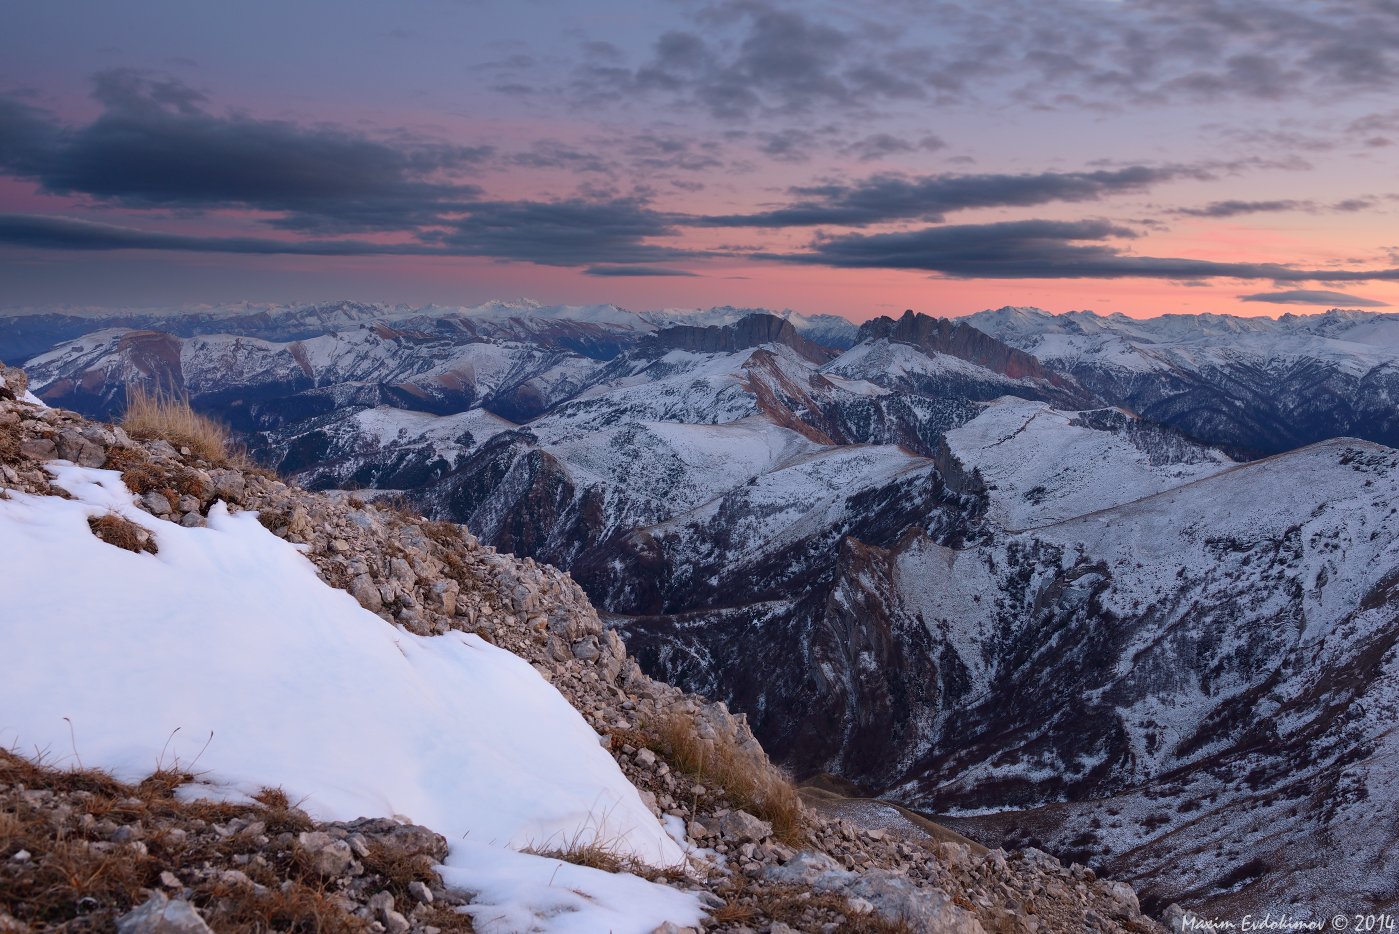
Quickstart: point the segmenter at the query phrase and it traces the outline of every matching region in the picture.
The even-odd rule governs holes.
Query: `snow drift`
[[[137,510],[118,473],[59,464],[52,471],[74,500],[17,494],[0,503],[0,548],[8,579],[0,594],[0,655],[13,661],[0,685],[0,743],[112,770],[120,779],[140,779],[159,765],[193,767],[225,795],[278,785],[316,817],[329,820],[402,815],[444,834],[452,844],[444,879],[479,895],[471,907],[478,929],[489,931],[648,931],[665,920],[692,925],[701,916],[694,896],[641,880],[511,852],[528,846],[553,847],[596,840],[656,865],[678,864],[684,857],[579,714],[523,660],[459,631],[428,639],[392,627],[322,581],[297,549],[265,531],[252,513],[230,514],[221,502],[210,510],[207,528],[183,528]],[[133,554],[102,542],[89,531],[88,517],[111,511],[152,531],[159,554]]]

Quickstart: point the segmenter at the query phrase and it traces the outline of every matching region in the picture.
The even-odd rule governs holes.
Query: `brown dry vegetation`
[[[229,434],[225,427],[212,419],[193,411],[186,398],[162,393],[150,393],[138,385],[127,386],[127,408],[122,425],[131,437],[144,440],[165,440],[177,448],[187,448],[195,455],[209,462],[224,463],[229,460],[231,444]]]
[[[419,527],[427,538],[440,547],[435,556],[444,563],[446,575],[464,586],[470,586],[476,578],[463,558],[463,552],[470,547],[464,534],[465,530],[462,526],[447,522],[423,521]]]
[[[403,521],[419,521],[423,518],[421,508],[415,504],[412,500],[400,493],[393,493],[386,495],[374,497],[371,501],[373,505],[381,511],[393,514]]]
[[[149,457],[140,447],[113,447],[108,451],[106,459],[103,465],[104,469],[116,470],[123,472],[145,464],[149,461]]]
[[[165,495],[173,510],[180,496],[187,495],[202,498],[205,492],[197,474],[188,468],[176,465],[160,465],[147,461],[140,461],[122,471],[122,478],[128,489],[137,494],[155,492]]]
[[[145,552],[154,554],[158,552],[158,547],[154,537],[139,525],[115,513],[108,513],[101,516],[90,517],[88,521],[90,529],[95,536],[106,543],[138,554]]]
[[[750,754],[730,739],[707,740],[700,735],[693,714],[673,711],[658,720],[643,726],[643,743],[668,761],[672,767],[706,785],[721,789],[734,805],[771,823],[776,838],[790,845],[800,845],[805,839],[800,796],[790,778],[763,756]]]
[[[677,883],[688,879],[683,864],[671,867],[656,867],[620,850],[616,841],[602,840],[580,832],[574,838],[549,846],[536,846],[525,848],[523,852],[611,873],[628,873],[656,882]]]
[[[20,464],[23,459],[21,451],[21,439],[19,427],[15,425],[0,425],[0,464],[15,466]]]
[[[805,930],[809,912],[833,912],[847,919],[835,929],[835,934],[915,934],[913,926],[902,920],[892,921],[876,913],[856,913],[846,898],[830,893],[818,893],[796,886],[782,886],[771,888],[753,887],[744,876],[735,875],[720,893],[728,903],[712,912],[712,919],[718,924],[737,924],[782,922],[798,930]]]
[[[137,785],[123,784],[102,771],[86,769],[59,770],[0,749],[0,919],[6,914],[36,930],[110,931],[119,916],[145,901],[150,890],[162,889],[161,872],[173,872],[187,890],[184,895],[219,932],[287,931],[344,934],[369,931],[369,925],[339,904],[337,894],[301,865],[295,850],[266,846],[251,833],[211,834],[207,828],[239,818],[264,822],[268,837],[311,829],[313,823],[278,790],[264,791],[257,805],[179,801],[173,790],[192,776],[176,770],[160,770]],[[447,931],[471,931],[469,918],[445,909],[434,912],[431,922]],[[131,827],[132,839],[115,843],[115,828]],[[253,885],[221,873],[235,869],[245,874]],[[28,858],[13,858],[23,850]]]

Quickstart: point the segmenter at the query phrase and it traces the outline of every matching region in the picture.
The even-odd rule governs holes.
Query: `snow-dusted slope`
[[[652,499],[660,515],[670,516],[699,506],[820,448],[804,436],[756,416],[716,425],[675,422],[628,422],[617,429],[606,429],[557,443],[549,443],[548,428],[538,432],[546,450],[563,463],[580,486],[602,483],[614,485],[635,496]]]
[[[909,344],[879,338],[858,344],[821,368],[824,374],[852,380],[860,380],[889,390],[933,394],[954,389],[964,396],[968,387],[973,387],[975,393],[994,395],[1020,390],[1037,393],[1040,388],[1027,380],[1015,380],[992,370],[947,354],[927,353]]]
[[[0,503],[0,553],[4,554],[7,584],[0,591],[0,654],[19,661],[0,682],[0,741],[18,748],[76,752],[85,766],[110,768],[123,778],[140,779],[158,763],[198,765],[201,781],[245,794],[276,785],[325,820],[403,814],[452,840],[446,879],[482,895],[469,908],[486,931],[626,930],[644,934],[665,920],[692,925],[701,916],[695,898],[658,885],[508,851],[595,838],[656,865],[677,865],[684,857],[578,713],[524,661],[469,634],[419,637],[385,624],[344,592],[325,586],[302,554],[264,529],[251,512],[231,516],[221,504],[210,510],[207,528],[183,528],[139,511],[116,473],[59,465],[55,475],[73,499],[15,494]],[[111,512],[144,526],[158,542],[159,554],[135,554],[104,543],[89,531],[88,518]]]
[[[1326,438],[1349,435],[1394,445],[1399,439],[1399,315],[1357,311],[1332,311],[1318,315],[1285,315],[1277,319],[1205,315],[1169,315],[1147,319],[1079,312],[1055,316],[1035,309],[1005,308],[972,315],[962,320],[1070,375],[1105,399],[1204,441],[1254,455],[1283,451]]]
[[[1399,314],[1335,310],[1316,315],[1285,314],[1278,318],[1199,314],[1164,315],[1152,318],[1135,318],[1119,313],[1103,316],[1086,310],[1055,315],[1033,308],[1006,308],[972,314],[963,320],[981,330],[1048,362],[1100,362],[1125,368],[1159,369],[1174,365],[1195,369],[1238,357],[1279,360],[1303,358],[1331,362],[1352,375],[1359,375],[1379,365],[1399,361]]]
[[[512,341],[489,341],[396,329],[376,322],[297,341],[281,343],[240,336],[214,335],[181,338],[167,333],[108,329],[78,338],[32,360],[29,369],[37,393],[52,402],[94,413],[120,411],[126,384],[150,381],[195,400],[269,399],[279,417],[300,417],[328,406],[314,402],[321,399],[333,406],[391,399],[401,407],[446,413],[481,405],[493,407],[506,416],[532,416],[579,391],[601,364],[571,352]]]
[[[987,487],[991,518],[1006,529],[1022,530],[1116,506],[1219,472],[1234,463],[1223,454],[1111,409],[1067,414],[1042,403],[1007,396],[985,406],[979,416],[945,435],[949,450],[966,469],[977,471]]]
[[[1148,846],[1158,864],[1146,889],[1155,897],[1226,909],[1345,910],[1346,884],[1392,867],[1393,827],[1373,822],[1399,805],[1393,784],[1379,779],[1391,757],[1399,675],[1399,450],[1343,439],[1217,472],[1154,495],[958,551],[917,540],[900,552],[886,601],[926,621],[943,702],[907,761],[902,793],[928,809],[1036,807],[1016,820],[1057,849],[1107,850],[1106,865],[1141,879],[1132,856]],[[1315,839],[1345,839],[1347,846],[1316,861],[1298,856]],[[1395,905],[1399,892],[1388,883],[1372,886],[1373,904]],[[1230,876],[1251,859],[1266,867],[1247,879]]]
[[[788,310],[779,312],[729,307],[632,311],[609,304],[579,305],[547,305],[527,299],[489,301],[476,306],[415,306],[342,301],[295,305],[244,303],[164,309],[78,308],[13,310],[0,317],[0,359],[20,363],[68,341],[104,327],[158,331],[185,337],[220,333],[284,343],[339,330],[350,330],[379,322],[390,326],[437,333],[468,333],[475,339],[527,341],[576,351],[597,359],[609,359],[647,334],[679,324],[702,326],[731,324],[752,313],[773,314],[788,321],[804,336],[830,347],[845,348],[855,342],[856,324],[836,315],[805,315]]]

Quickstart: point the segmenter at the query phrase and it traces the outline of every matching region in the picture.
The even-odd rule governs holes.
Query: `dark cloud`
[[[1121,169],[1066,173],[937,175],[912,178],[900,175],[877,175],[856,183],[794,188],[790,192],[799,199],[787,206],[753,214],[709,217],[700,222],[707,226],[761,227],[770,228],[831,225],[860,226],[907,219],[940,220],[948,213],[975,208],[1041,205],[1054,202],[1087,202],[1118,193],[1141,191],[1159,183],[1183,177],[1208,177],[1208,172],[1198,168],[1133,166]]]
[[[116,225],[66,218],[35,215],[0,214],[0,244],[27,248],[82,251],[151,250],[272,255],[282,254],[327,256],[428,254],[442,252],[426,249],[418,244],[389,245],[352,240],[281,240],[251,237],[211,237],[150,232]]]
[[[607,200],[515,201],[482,202],[471,205],[470,216],[443,232],[424,233],[423,240],[450,253],[528,261],[543,265],[578,266],[601,264],[635,265],[693,257],[696,253],[648,243],[648,239],[675,235],[674,217],[652,210],[637,198],[615,198]]]
[[[647,238],[673,232],[663,217],[634,201],[591,202],[576,200],[560,202],[493,202],[476,205],[470,217],[456,222],[449,231],[435,231],[404,242],[386,243],[346,239],[317,240],[203,236],[152,232],[117,225],[38,215],[0,214],[0,244],[37,249],[103,251],[127,249],[233,253],[259,255],[377,255],[474,256],[561,266],[614,265],[623,266],[694,257],[695,253],[644,243]]]
[[[683,270],[663,267],[641,266],[591,266],[583,270],[586,275],[601,277],[696,277],[695,273]]]
[[[96,76],[94,96],[104,108],[92,122],[72,128],[22,100],[0,97],[0,172],[34,180],[47,193],[82,196],[123,209],[204,211],[246,208],[270,213],[266,225],[315,240],[186,236],[57,218],[8,215],[1,238],[6,244],[53,249],[96,250],[133,249],[336,255],[401,254],[479,256],[555,265],[640,264],[692,255],[645,242],[674,233],[671,219],[648,208],[642,200],[581,188],[583,196],[553,201],[484,200],[478,187],[447,181],[458,170],[486,159],[492,151],[405,139],[373,139],[341,129],[210,113],[204,95],[176,80],[128,71],[109,71]],[[543,140],[525,152],[501,158],[514,165],[606,174],[612,169],[591,152]],[[388,237],[384,242],[327,238],[364,232]]]
[[[1276,264],[1224,263],[1181,258],[1161,258],[1135,255],[1103,242],[1115,238],[1132,238],[1134,232],[1102,220],[1068,221],[1026,220],[978,225],[952,225],[905,232],[817,238],[809,252],[792,254],[760,254],[758,258],[842,268],[873,268],[919,270],[956,278],[982,279],[1141,278],[1180,280],[1215,278],[1266,279],[1281,282],[1399,280],[1399,269],[1369,270],[1309,270]]]
[[[534,141],[527,150],[509,155],[504,159],[508,164],[531,169],[560,169],[572,171],[612,175],[614,169],[596,153],[552,140]]]
[[[639,134],[608,142],[607,148],[618,151],[634,169],[650,172],[667,171],[702,172],[723,167],[724,162],[718,154],[722,148],[718,142],[711,140],[699,140],[653,132]]]
[[[772,159],[785,162],[804,162],[809,160],[814,150],[821,144],[813,133],[798,129],[788,129],[777,132],[762,133],[758,134],[760,152]]]
[[[1237,200],[1224,200],[1210,203],[1201,207],[1177,209],[1174,213],[1186,216],[1212,218],[1226,218],[1248,214],[1315,210],[1315,202],[1292,200],[1249,201]]]
[[[698,29],[666,31],[655,40],[649,58],[636,69],[622,66],[615,55],[591,54],[573,76],[573,91],[589,102],[622,102],[640,95],[663,95],[726,120],[746,119],[760,113],[801,115],[820,109],[864,110],[882,102],[925,98],[927,81],[909,68],[928,59],[912,53],[882,32],[882,49],[857,29],[815,19],[801,10],[759,0],[730,0],[706,7],[698,14]]]
[[[1387,303],[1340,292],[1325,290],[1291,290],[1286,291],[1259,293],[1239,296],[1240,301],[1279,304],[1358,308],[1369,307],[1388,307]]]
[[[1142,106],[1240,101],[1337,101],[1362,93],[1391,93],[1399,82],[1399,20],[1391,0],[1298,0],[1288,3],[1254,0],[1006,0],[990,5],[974,0],[876,0],[838,13],[817,15],[810,6],[767,0],[723,0],[693,6],[693,25],[661,34],[640,65],[630,66],[618,55],[592,51],[573,75],[573,93],[591,103],[631,104],[639,97],[656,96],[669,105],[698,108],[719,119],[785,118],[832,111],[869,115],[908,102],[1021,104],[1035,108],[1116,111]]]
[[[403,229],[430,222],[479,193],[475,187],[435,180],[485,159],[490,149],[417,141],[380,141],[334,127],[309,127],[233,114],[219,117],[206,111],[204,95],[177,80],[126,70],[111,70],[94,76],[94,98],[104,106],[100,115],[84,126],[66,127],[49,114],[10,99],[0,99],[0,168],[9,174],[35,180],[46,193],[84,196],[121,207],[192,209],[237,207],[277,213],[276,227],[323,233]]]
[[[1326,206],[1310,200],[1265,200],[1261,201],[1227,200],[1212,202],[1201,207],[1179,208],[1172,212],[1176,215],[1220,219],[1252,214],[1288,212],[1320,213],[1326,211],[1353,213],[1370,209],[1378,204],[1377,198],[1363,197],[1342,200]]]
[[[841,147],[842,154],[851,155],[863,162],[877,161],[891,156],[919,152],[929,152],[944,148],[947,144],[940,138],[933,135],[927,135],[916,141],[911,141],[886,133],[874,133]]]

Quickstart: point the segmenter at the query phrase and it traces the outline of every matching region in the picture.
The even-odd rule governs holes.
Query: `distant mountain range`
[[[171,388],[233,425],[259,459],[313,487],[399,493],[434,516],[467,523],[485,542],[568,569],[652,674],[745,710],[766,747],[802,778],[824,772],[950,820],[970,836],[1041,846],[1129,877],[1149,901],[1218,914],[1263,907],[1313,912],[1399,906],[1399,739],[1399,450],[1399,315],[1344,311],[1270,319],[1178,315],[1149,319],[1006,308],[952,320],[908,313],[855,325],[841,318],[722,309],[678,314],[501,302],[464,310],[345,304],[153,314],[37,313],[0,319],[0,357],[24,362],[42,399],[92,415],[118,414],[133,381]]]

